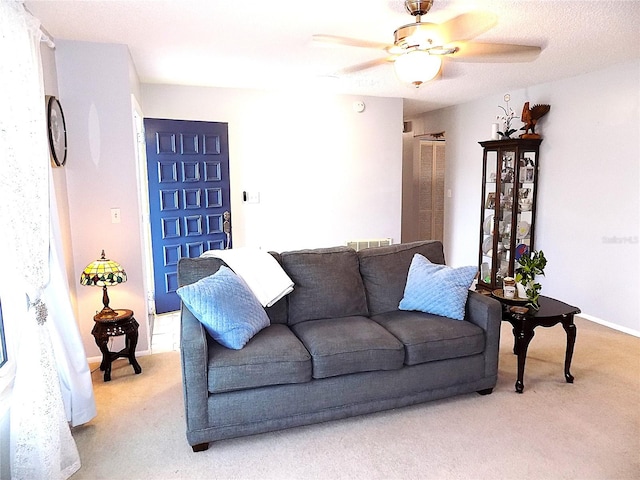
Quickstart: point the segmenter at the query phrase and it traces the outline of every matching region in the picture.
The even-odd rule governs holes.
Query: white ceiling
[[[498,25],[475,39],[482,42],[536,45],[543,48],[541,55],[531,63],[466,63],[445,61],[442,77],[417,89],[401,84],[396,78],[391,64],[385,64],[359,73],[334,76],[335,72],[345,67],[384,56],[385,51],[343,46],[329,46],[312,41],[312,34],[328,34],[392,43],[394,29],[415,20],[403,10],[403,0],[280,0],[262,1],[222,0],[28,1],[24,3],[55,39],[118,43],[128,45],[141,82],[170,84],[262,89],[305,89],[312,93],[320,88],[340,93],[404,98],[405,117],[494,94],[501,95],[510,90],[600,69],[613,64],[640,58],[640,0],[474,0],[437,0],[423,20],[439,24],[458,14],[474,10],[488,11],[499,15]]]

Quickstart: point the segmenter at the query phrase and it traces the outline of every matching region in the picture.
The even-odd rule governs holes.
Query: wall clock
[[[55,96],[46,96],[47,112],[48,136],[51,159],[56,166],[62,166],[66,164],[67,148],[66,126],[63,111],[59,101]]]

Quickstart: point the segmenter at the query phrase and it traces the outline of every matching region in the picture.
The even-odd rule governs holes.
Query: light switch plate
[[[111,220],[112,224],[114,224],[121,223],[121,216],[120,209],[118,208],[112,208],[111,211]]]
[[[255,191],[249,192],[248,190],[247,195],[247,203],[251,203],[255,204],[260,203],[260,193]]]

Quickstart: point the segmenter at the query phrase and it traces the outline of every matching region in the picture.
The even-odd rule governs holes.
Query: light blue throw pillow
[[[454,268],[443,265],[431,263],[427,258],[419,254],[414,254],[409,270],[403,298],[399,305],[399,310],[412,310],[439,315],[463,321],[465,314],[465,309],[469,288],[477,272],[477,267],[469,266]]]
[[[228,348],[238,350],[244,347],[249,340],[261,330],[269,325],[270,321],[264,309],[248,286],[245,281],[226,266],[221,266],[217,272],[192,284],[178,288],[177,293],[183,302],[200,322],[211,336],[219,343]]]

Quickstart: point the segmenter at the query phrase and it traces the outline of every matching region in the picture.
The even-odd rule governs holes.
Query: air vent
[[[392,244],[392,238],[384,238],[382,239],[376,239],[356,240],[348,241],[347,246],[357,251],[366,248],[375,247],[388,246]]]

